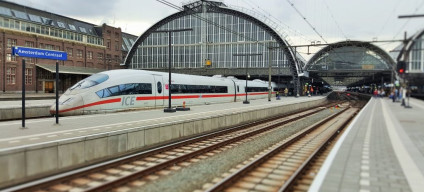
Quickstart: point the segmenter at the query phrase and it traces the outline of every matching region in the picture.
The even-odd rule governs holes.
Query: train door
[[[239,101],[244,100],[245,92],[245,86],[244,82],[240,81],[236,81],[237,96],[237,100]]]
[[[155,86],[152,86],[156,88],[153,90],[153,94],[155,97],[155,106],[163,106],[164,104],[164,96],[165,92],[164,85],[163,77],[159,75],[153,75],[154,79]]]
[[[237,100],[237,96],[239,88],[239,87],[234,80],[230,80],[233,82],[234,88],[234,102],[238,101]]]

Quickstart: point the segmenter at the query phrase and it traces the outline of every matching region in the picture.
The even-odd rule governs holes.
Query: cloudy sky
[[[406,30],[408,37],[424,28],[424,17],[405,19],[398,19],[398,15],[424,14],[424,0],[216,0],[221,1],[230,6],[242,8],[260,13],[279,25],[288,36],[292,45],[303,45],[318,41],[332,43],[348,39],[353,40],[367,41],[378,40],[395,40],[402,39]],[[39,9],[78,19],[95,24],[106,23],[113,26],[120,27],[125,32],[139,36],[157,21],[178,11],[155,0],[74,0],[70,1],[52,0],[12,0],[15,2]],[[388,52],[400,43],[375,43]],[[179,7],[195,0],[167,0]],[[308,60],[311,55],[306,55],[307,49],[302,49],[303,55]],[[321,48],[310,48],[312,54]]]

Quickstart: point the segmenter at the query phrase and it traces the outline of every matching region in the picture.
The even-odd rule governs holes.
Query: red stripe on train
[[[70,111],[84,108],[99,105],[121,102],[121,98],[117,98],[113,99],[110,99],[96,102],[80,106],[79,106],[64,110],[60,110],[59,113],[62,113]],[[187,95],[171,96],[171,99],[187,99],[206,98],[227,97],[232,97],[235,95],[231,94],[223,94],[219,95]],[[138,101],[145,100],[157,100],[168,99],[168,96],[143,96],[141,97],[136,97],[137,102]],[[261,95],[268,94],[268,92],[262,92],[258,93],[248,93],[248,95]],[[245,94],[238,94],[235,96],[245,96]]]
[[[110,99],[96,102],[84,105],[79,106],[72,108],[64,110],[59,110],[59,113],[62,113],[70,111],[79,109],[93,106],[107,104],[112,103],[121,102],[121,98],[116,98],[114,99]]]
[[[250,95],[264,95],[269,93],[267,92],[260,92],[258,93],[248,93],[248,97]],[[237,94],[237,96],[243,96],[247,95],[244,93],[240,93],[242,94]]]
[[[189,99],[206,98],[225,97],[232,97],[235,95],[231,94],[224,94],[220,95],[185,95],[171,96],[171,99]],[[137,101],[142,100],[156,100],[167,99],[170,97],[166,96],[147,96],[145,97],[137,97],[136,99]]]

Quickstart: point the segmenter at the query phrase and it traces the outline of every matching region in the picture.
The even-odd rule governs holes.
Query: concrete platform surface
[[[47,96],[46,98],[42,98],[39,100],[28,100],[30,99],[25,100],[25,110],[26,118],[31,118],[46,117],[50,116],[49,110],[52,105],[55,101],[55,99],[47,99]],[[7,98],[10,100],[1,100],[0,98],[0,121],[4,121],[18,119],[22,119],[22,102],[21,97],[18,99],[13,99],[10,97]]]
[[[50,107],[51,106],[55,103],[55,99],[45,99],[41,100],[26,100],[25,105],[28,108],[33,107],[46,106]],[[0,110],[4,110],[13,108],[17,108],[21,109],[22,105],[22,100],[10,100],[8,101],[0,101]]]
[[[358,115],[343,134],[329,155],[314,181],[309,191],[324,191],[328,192],[337,191],[359,191],[364,192],[373,191],[377,192],[396,191],[423,191],[424,187],[424,101],[411,98],[409,104],[413,108],[405,108],[398,102],[393,103],[392,101],[386,98],[372,98],[363,110]]]
[[[51,99],[55,99],[55,93],[26,93],[25,98],[28,100],[38,100]],[[20,101],[22,97],[22,93],[0,93],[0,101],[11,101],[16,100]],[[61,95],[60,93],[59,96]]]

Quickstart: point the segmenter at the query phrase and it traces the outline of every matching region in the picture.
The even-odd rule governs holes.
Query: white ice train
[[[169,93],[168,78],[168,73],[139,70],[121,69],[97,73],[82,80],[68,89],[59,99],[59,115],[75,115],[112,112],[144,108],[155,108],[168,106],[168,97]],[[186,105],[200,105],[204,104],[243,101],[245,98],[245,80],[239,80],[234,78],[212,77],[178,74],[173,73],[171,87],[171,102],[172,106],[182,106],[184,101]],[[248,81],[247,91],[248,93],[248,100],[266,98],[268,94],[268,82],[259,80]],[[55,114],[56,110],[55,103],[50,109],[50,114]],[[276,84],[272,82],[272,88]]]

